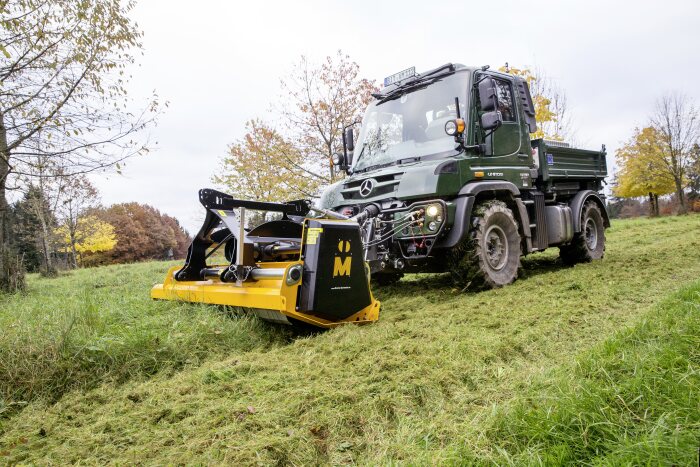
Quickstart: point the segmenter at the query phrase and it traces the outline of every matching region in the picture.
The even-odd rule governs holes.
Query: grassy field
[[[375,290],[383,305],[381,321],[370,326],[342,328],[309,336],[296,336],[290,330],[213,307],[150,301],[147,288],[162,278],[168,263],[151,263],[78,271],[54,280],[32,278],[28,294],[2,299],[0,312],[0,463],[162,463],[291,464],[345,463],[604,464],[674,463],[680,465],[696,462],[700,435],[700,216],[616,222],[609,231],[605,260],[565,269],[556,259],[556,250],[524,259],[525,277],[510,287],[481,293],[459,294],[444,276],[411,276],[392,287]]]

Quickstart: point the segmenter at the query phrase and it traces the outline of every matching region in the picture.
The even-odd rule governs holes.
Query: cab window
[[[495,79],[498,103],[498,109],[501,113],[502,119],[505,122],[512,122],[516,121],[512,87],[508,81],[500,79]]]

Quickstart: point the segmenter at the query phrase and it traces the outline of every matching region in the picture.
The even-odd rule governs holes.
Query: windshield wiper
[[[354,173],[361,173],[396,165],[401,165],[407,163],[424,161],[456,156],[464,152],[464,150],[460,148],[455,153],[454,150],[443,151],[422,156],[416,156],[403,158],[398,160],[381,164],[373,165],[356,170],[354,170]]]
[[[389,162],[387,163],[374,165],[370,166],[357,170],[354,171],[354,173],[363,173],[368,171],[373,170],[379,169],[391,166],[396,164],[396,162]]]

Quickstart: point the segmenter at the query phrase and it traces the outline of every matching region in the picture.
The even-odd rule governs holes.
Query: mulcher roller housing
[[[298,321],[324,328],[329,328],[345,323],[363,324],[378,320],[380,303],[373,298],[369,285],[369,270],[364,260],[359,224],[354,220],[309,218],[310,207],[308,201],[302,200],[285,203],[273,203],[238,200],[226,194],[210,189],[204,189],[199,192],[200,201],[207,211],[203,226],[189,247],[185,265],[170,268],[163,283],[153,286],[151,298],[242,307],[268,321],[290,324]],[[281,213],[281,219],[264,222],[250,230],[245,228],[246,210]],[[223,249],[226,259],[226,264],[208,264],[208,260]]]

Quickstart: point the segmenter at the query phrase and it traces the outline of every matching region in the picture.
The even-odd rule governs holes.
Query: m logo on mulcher
[[[340,276],[350,276],[351,264],[352,256],[347,256],[343,258],[339,256],[335,256],[334,260],[333,277]],[[350,241],[341,240],[338,244],[338,251],[341,253],[348,253],[350,250]]]

